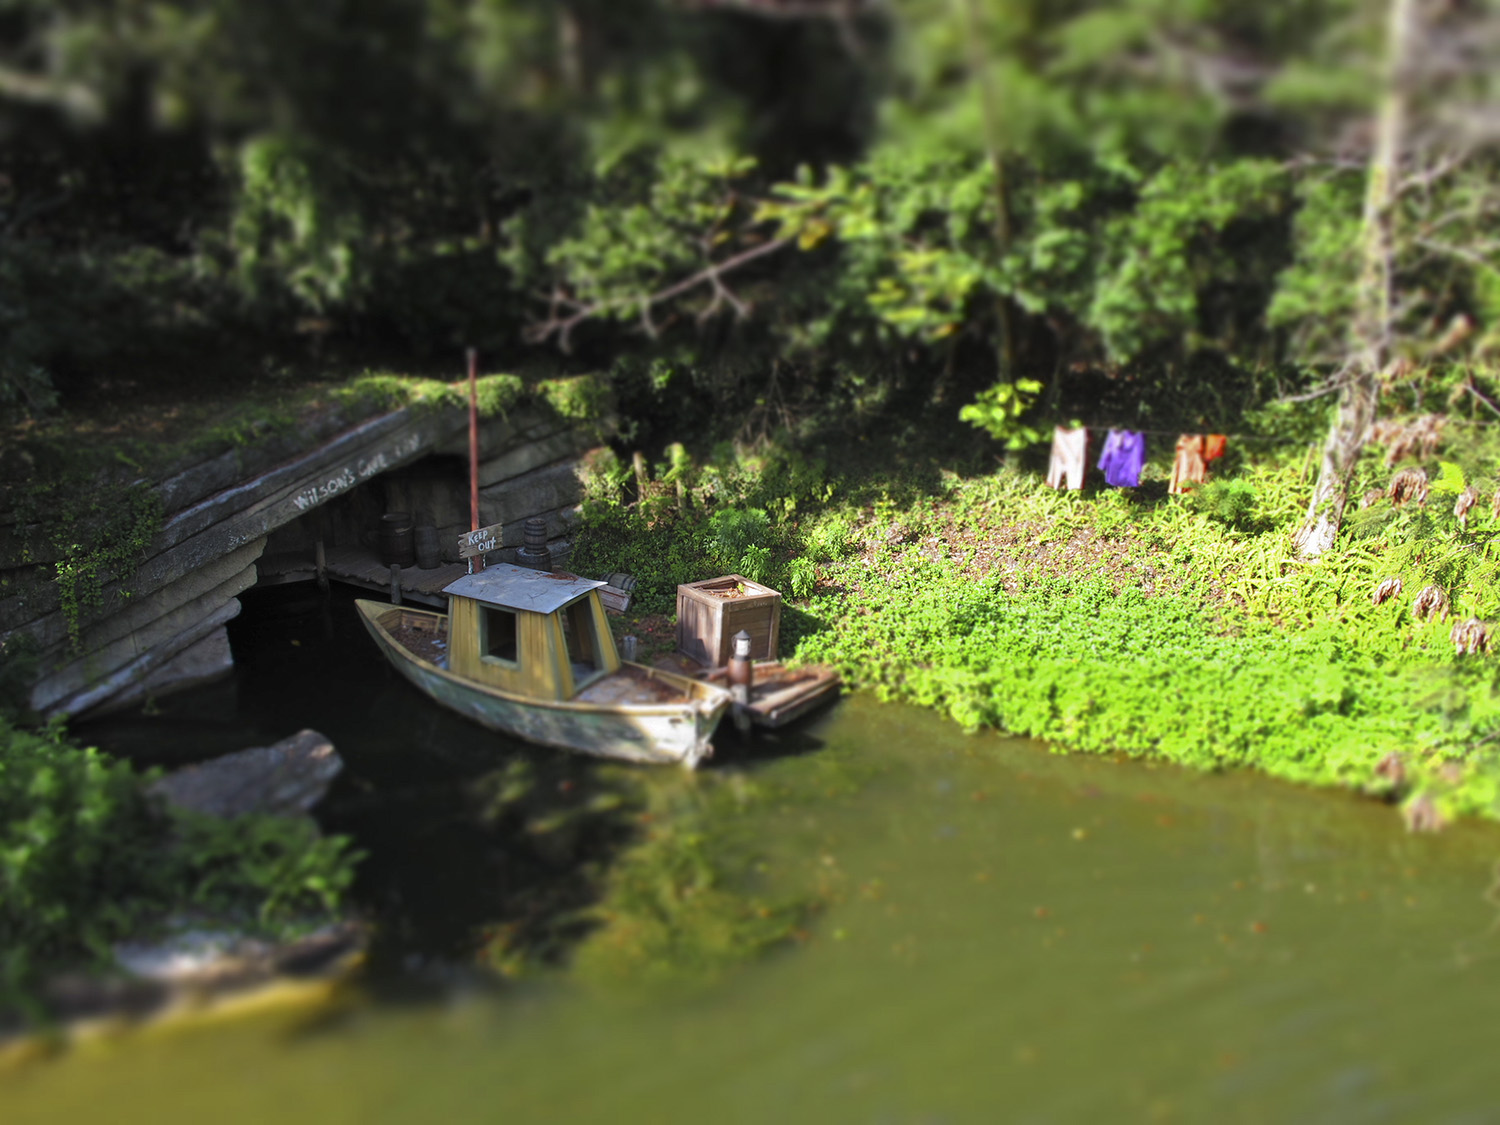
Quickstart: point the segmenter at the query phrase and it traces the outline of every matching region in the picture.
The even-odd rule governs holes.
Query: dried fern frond
[[[1490,634],[1487,625],[1476,617],[1455,624],[1450,635],[1457,654],[1475,655],[1489,651]]]
[[[1473,508],[1478,501],[1480,495],[1475,485],[1469,484],[1458,497],[1455,503],[1453,511],[1462,526],[1466,526],[1469,511]]]
[[[1409,456],[1416,456],[1419,460],[1428,461],[1434,457],[1447,421],[1444,415],[1429,414],[1420,416],[1405,424],[1389,420],[1375,423],[1370,429],[1368,440],[1388,446],[1385,463],[1388,469]]]
[[[1437,448],[1441,441],[1442,433],[1447,421],[1446,416],[1430,414],[1416,419],[1409,428],[1408,432],[1417,446],[1419,458],[1425,461],[1431,460],[1435,456]]]
[[[1403,756],[1397,751],[1389,751],[1380,759],[1374,770],[1375,775],[1398,788],[1403,785],[1406,779],[1406,771]]]
[[[1429,585],[1419,592],[1412,606],[1412,614],[1415,619],[1429,620],[1436,615],[1445,622],[1449,616],[1450,606],[1448,596],[1439,586]]]
[[[1392,577],[1384,580],[1377,585],[1372,594],[1372,605],[1379,606],[1391,598],[1400,594],[1403,588],[1403,581],[1398,577]]]
[[[1392,479],[1387,489],[1387,495],[1398,508],[1410,500],[1420,504],[1425,504],[1429,490],[1429,477],[1423,469],[1407,469],[1396,474]]]

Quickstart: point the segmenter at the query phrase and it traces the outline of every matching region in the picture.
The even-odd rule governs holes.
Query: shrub
[[[1190,502],[1195,509],[1212,519],[1235,530],[1249,530],[1253,527],[1258,498],[1254,485],[1247,480],[1241,479],[1212,481],[1197,488],[1190,495]]]
[[[816,565],[810,558],[800,557],[791,561],[788,567],[788,583],[793,597],[803,599],[811,596],[816,589],[817,579]]]
[[[0,1002],[22,998],[41,973],[65,964],[108,964],[111,943],[159,926],[171,915],[191,909],[272,936],[333,913],[352,880],[355,857],[343,837],[320,838],[311,821],[253,815],[222,821],[162,808],[145,790],[145,779],[127,763],[67,742],[55,726],[38,733],[21,730],[0,716]]]
[[[817,523],[806,537],[807,549],[814,558],[824,558],[834,561],[842,559],[850,549],[852,533],[852,528],[848,519],[841,515],[834,515],[826,518]]]
[[[739,509],[729,508],[714,512],[708,521],[711,536],[720,558],[737,565],[749,548],[763,545],[769,530],[769,520],[764,509],[753,508]]]
[[[771,551],[768,547],[752,546],[746,548],[739,560],[738,569],[742,576],[754,582],[765,582],[770,568]]]

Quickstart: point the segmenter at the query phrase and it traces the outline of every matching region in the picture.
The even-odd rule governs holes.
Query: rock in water
[[[254,812],[291,816],[305,814],[320,800],[343,765],[330,740],[316,731],[305,729],[271,746],[251,748],[172,772],[152,785],[149,790],[181,809],[229,819]]]

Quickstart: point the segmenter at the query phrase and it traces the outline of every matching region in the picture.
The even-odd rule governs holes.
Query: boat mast
[[[475,348],[469,348],[466,353],[467,357],[469,394],[469,473],[471,520],[471,532],[479,530],[478,441],[477,373],[477,354]],[[474,573],[485,568],[483,554],[469,556],[469,573]]]

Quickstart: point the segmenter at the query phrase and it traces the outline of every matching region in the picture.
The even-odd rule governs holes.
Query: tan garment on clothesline
[[[1206,479],[1205,440],[1203,435],[1184,434],[1177,440],[1173,468],[1169,486],[1169,493],[1177,494],[1189,491],[1192,485],[1204,483]]]
[[[1087,446],[1088,432],[1086,428],[1071,430],[1056,426],[1046,482],[1050,487],[1077,490],[1082,488],[1087,459]]]

